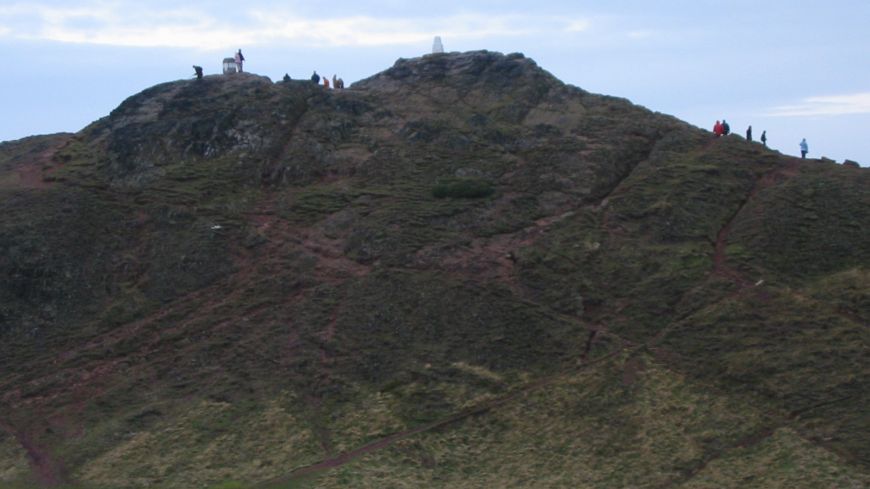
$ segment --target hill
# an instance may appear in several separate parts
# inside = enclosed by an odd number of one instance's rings
[[[392,67],[343,91],[243,74],[161,84],[133,96],[79,133],[35,137],[0,145],[0,446],[0,487],[163,488],[228,487],[588,487],[593,488],[862,487],[870,484],[868,399],[870,294],[870,173],[865,169],[787,157],[735,136],[720,138],[666,115],[564,84],[523,56],[482,51],[400,60]]]

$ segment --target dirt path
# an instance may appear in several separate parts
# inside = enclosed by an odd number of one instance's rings
[[[60,461],[52,456],[50,452],[39,445],[26,431],[16,429],[5,421],[0,420],[0,429],[14,437],[25,451],[34,475],[38,483],[44,487],[53,487],[61,485],[67,481],[66,473],[66,469]]]
[[[670,489],[679,487],[694,478],[710,465],[710,463],[722,458],[733,450],[750,448],[758,445],[772,437],[778,428],[764,426],[746,436],[732,443],[709,452],[702,458],[696,461],[679,476],[670,479],[656,487],[656,489]]]
[[[18,179],[18,186],[22,188],[39,190],[51,187],[54,184],[44,178],[62,166],[53,160],[55,153],[66,144],[72,138],[71,134],[70,136],[59,138],[55,141],[47,148],[41,151],[25,162],[19,165],[13,170],[17,173]]]

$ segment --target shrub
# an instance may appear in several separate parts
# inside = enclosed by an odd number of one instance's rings
[[[480,198],[489,196],[494,192],[494,188],[490,182],[480,179],[465,178],[459,179],[440,180],[433,188],[432,193],[435,198]]]

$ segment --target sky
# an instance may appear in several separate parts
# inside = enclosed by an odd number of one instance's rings
[[[193,77],[192,65],[202,65],[206,74],[220,73],[222,60],[241,48],[246,57],[245,70],[279,80],[287,72],[292,78],[308,78],[312,72],[343,77],[347,85],[390,67],[399,58],[413,58],[430,52],[434,36],[441,36],[446,51],[485,50],[522,53],[565,82],[592,92],[627,98],[654,111],[670,114],[709,130],[716,120],[726,119],[735,133],[742,135],[750,124],[756,139],[766,129],[769,146],[790,155],[799,154],[799,141],[806,137],[812,157],[851,159],[870,167],[870,0],[743,0],[475,1],[344,1],[249,0],[244,2],[177,0],[0,0],[0,52],[4,52],[0,85],[0,141],[56,132],[74,132],[108,113],[128,97],[155,84]]]

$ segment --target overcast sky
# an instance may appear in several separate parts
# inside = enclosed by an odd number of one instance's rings
[[[417,57],[430,51],[434,35],[441,35],[446,51],[488,50],[523,53],[565,82],[593,92],[625,97],[652,110],[672,114],[709,130],[717,119],[727,118],[734,132],[742,134],[751,123],[756,138],[767,129],[770,146],[789,154],[799,153],[799,139],[807,137],[811,156],[870,162],[870,0],[769,0],[451,1],[310,1],[92,0],[0,0],[0,47],[4,53],[0,83],[0,140],[79,129],[108,113],[129,96],[158,83],[191,77],[193,64],[202,65],[207,75],[220,72],[222,58],[241,48],[247,58],[246,70],[278,80],[287,72],[294,78],[307,78],[315,68],[324,75],[339,74],[348,84],[386,69],[399,57]]]

